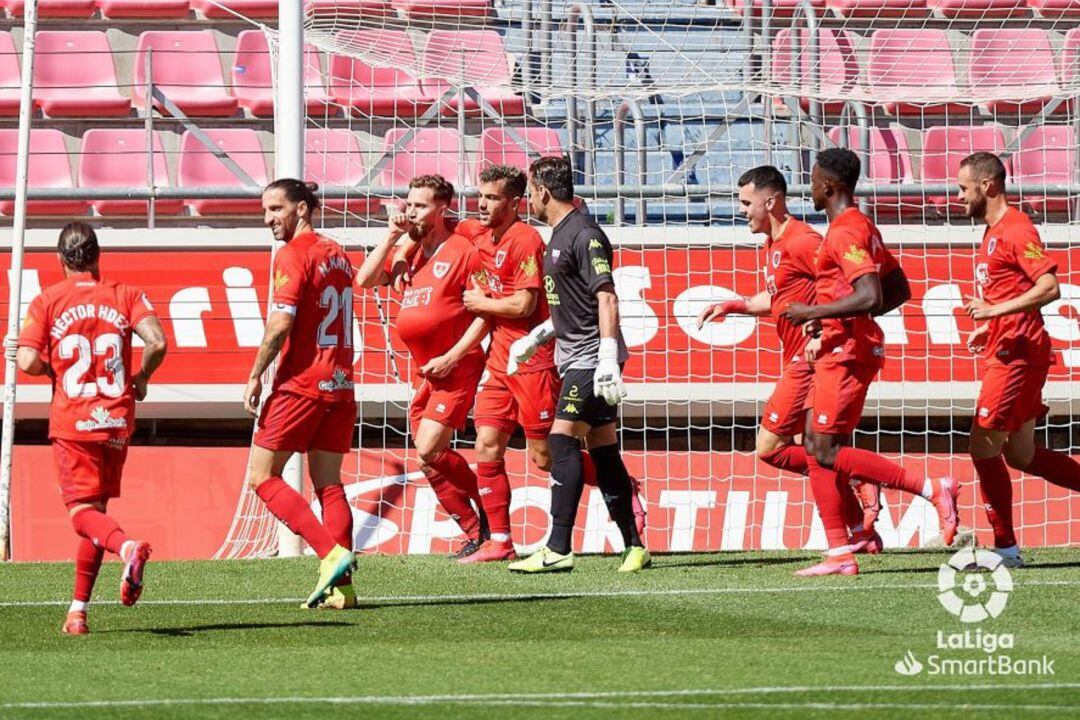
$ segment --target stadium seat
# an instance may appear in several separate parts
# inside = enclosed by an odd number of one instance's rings
[[[826,7],[838,16],[846,18],[868,18],[872,19],[923,16],[927,14],[927,0],[826,0]]]
[[[562,157],[566,152],[557,131],[551,128],[539,126],[540,127],[516,127],[512,129],[528,144],[528,151],[516,142],[505,127],[485,129],[480,137],[478,158],[475,173],[477,177],[484,168],[494,165],[511,165],[526,171],[533,160],[549,156]]]
[[[927,7],[936,14],[944,18],[955,19],[977,20],[998,19],[1022,15],[1028,11],[1024,0],[927,0]]]
[[[382,29],[353,31],[338,34],[339,42],[360,49],[366,49],[380,60],[380,65],[374,66],[360,59],[339,55],[331,55],[329,66],[329,92],[335,102],[350,108],[364,116],[414,117],[426,111],[434,102],[422,88],[418,80],[401,68],[416,68],[417,64],[411,41],[407,33],[397,30]]]
[[[38,17],[45,18],[88,18],[93,15],[95,8],[94,0],[38,0]],[[14,17],[22,17],[24,13],[25,0],[4,0],[10,15]]]
[[[1021,200],[1034,212],[1060,213],[1069,211],[1069,199],[1064,197],[1047,198],[1024,190],[1024,185],[1039,184],[1069,184],[1075,181],[1077,166],[1075,160],[1077,147],[1073,127],[1068,125],[1038,126],[1022,141],[1017,153],[1012,157],[1013,173],[1012,181],[1021,187]]]
[[[358,138],[350,130],[320,128],[307,130],[305,134],[305,175],[307,180],[316,182],[321,186],[358,186],[366,172],[363,154]],[[344,199],[328,199],[323,201],[323,206],[329,209],[357,213],[368,213],[374,206],[369,196],[357,190],[357,196]]]
[[[436,18],[440,20],[452,19],[458,17],[486,17],[492,13],[492,0],[392,0],[392,7],[410,17]]]
[[[875,97],[894,99],[884,105],[887,112],[898,114],[937,114],[969,111],[968,107],[950,101],[960,94],[957,83],[952,51],[946,30],[935,29],[882,29],[874,32],[870,43],[867,78]]]
[[[463,172],[466,184],[473,184],[467,159],[463,168],[459,163],[459,149],[461,137],[457,130],[446,128],[423,128],[418,130],[404,146],[391,156],[379,174],[379,186],[386,188],[405,187],[415,176],[425,174],[440,174],[460,189],[458,179],[459,169]],[[384,151],[388,152],[406,133],[406,129],[396,128],[388,131],[384,140]],[[394,200],[385,204],[395,204]]]
[[[87,131],[83,137],[80,153],[79,186],[85,188],[130,187],[145,187],[147,183],[146,131],[142,129],[113,129],[95,128]],[[91,200],[89,205],[101,215],[148,215],[149,202],[142,200]],[[160,137],[156,132],[153,139],[154,151],[154,183],[156,187],[170,187],[167,163]],[[178,199],[165,199],[155,201],[155,214],[179,214],[183,208],[183,201]]]
[[[192,8],[198,11],[207,19],[221,19],[236,20],[237,16],[225,9],[226,7],[241,15],[256,18],[271,18],[276,19],[278,14],[278,0],[216,0],[216,3],[205,0],[191,0]],[[220,8],[218,4],[225,6]]]
[[[0,116],[18,116],[20,101],[21,73],[18,55],[15,50],[13,39],[10,32],[4,31],[0,34]]]
[[[740,15],[745,15],[748,7],[752,8],[753,16],[760,17],[762,9],[762,0],[728,0],[728,6]],[[801,0],[775,0],[771,5],[773,17],[790,17],[801,4]],[[811,4],[819,17],[825,8],[826,0],[811,0]]]
[[[244,183],[237,177],[190,132],[185,132],[181,139],[181,148],[178,169],[178,185],[182,187],[223,186],[244,187]],[[255,130],[244,128],[204,129],[213,142],[251,177],[257,185],[264,186],[268,183],[266,166],[259,137]],[[184,202],[199,215],[220,214],[253,214],[261,212],[261,200],[257,199],[190,199]]]
[[[1062,82],[1067,85],[1080,79],[1080,27],[1075,27],[1065,32],[1061,53],[1061,66],[1060,70]]]
[[[131,99],[119,93],[111,46],[104,31],[39,31],[37,35],[37,53],[33,68],[33,102],[48,117],[127,117],[131,111]]]
[[[1037,17],[1048,19],[1056,19],[1080,17],[1080,0],[1027,0],[1028,6]]]
[[[922,181],[927,184],[944,184],[955,188],[960,162],[969,154],[979,151],[1001,152],[1006,147],[1001,129],[992,125],[976,126],[933,127],[925,131],[922,150]],[[954,214],[962,213],[963,208],[955,199],[955,192],[951,191],[948,196],[929,196],[926,200],[940,212]]]
[[[819,30],[819,53],[818,58],[820,93],[829,98],[841,98],[850,93],[857,83],[859,69],[856,59],[853,36],[845,30],[835,31],[826,28]],[[786,28],[778,32],[773,42],[772,69],[774,81],[778,84],[808,90],[812,87],[811,61],[809,49],[810,35],[806,29],[800,29],[798,59],[800,77],[797,81],[792,78],[793,51],[792,46],[792,29]],[[843,108],[844,100],[823,103],[827,112],[838,112]],[[809,108],[810,98],[801,97],[800,102],[804,110]]]
[[[238,100],[227,92],[222,71],[218,46],[210,30],[192,31],[147,31],[140,35],[134,61],[134,93],[137,101],[143,102],[145,97],[145,54],[152,50],[152,74],[155,85],[186,114],[197,116],[233,116],[238,108]],[[164,107],[154,100],[155,107],[165,113]]]
[[[861,133],[858,127],[848,127],[847,147],[859,153],[864,160],[863,176],[867,184],[883,186],[914,182],[911,158],[904,132],[900,129],[873,127],[869,129],[870,134],[869,157],[868,162],[861,146]],[[910,214],[918,211],[921,199],[891,194],[887,191],[878,191],[869,202],[878,214],[885,210],[894,215],[898,213]],[[842,130],[837,126],[829,131],[828,136],[834,144],[842,145]]]
[[[187,18],[190,13],[190,7],[189,0],[96,0],[96,5],[103,17],[111,19],[135,18],[146,19],[169,18]]]
[[[985,28],[974,31],[970,40],[969,79],[972,92],[975,96],[992,98],[985,103],[988,112],[1037,112],[1060,91],[1056,75],[1054,53],[1047,33],[1041,29],[995,29]]]
[[[74,188],[69,157],[63,133],[55,129],[31,129],[29,144],[30,160],[28,170],[28,188]],[[14,187],[16,183],[16,164],[18,144],[18,129],[0,129],[0,187]],[[27,202],[27,214],[32,215],[84,215],[88,204],[81,200],[32,200]],[[14,214],[15,204],[13,200],[0,201],[0,214],[10,216]]]
[[[305,11],[309,14],[320,15],[364,17],[365,18],[394,15],[395,12],[389,0],[305,0]]]
[[[437,99],[451,86],[444,78],[461,78],[467,85],[476,89],[481,98],[490,104],[499,114],[516,116],[524,114],[524,98],[510,90],[511,74],[502,37],[494,30],[460,31],[435,30],[428,34],[422,57],[422,86],[428,95]],[[453,115],[457,112],[457,97],[452,97],[444,106],[444,114]],[[466,98],[466,111],[475,112],[480,106],[470,98]]]
[[[259,30],[248,30],[240,33],[237,38],[236,53],[231,70],[233,90],[241,107],[247,108],[255,117],[272,116],[274,108],[274,95],[271,63],[268,45],[264,33]],[[305,47],[304,60],[304,80],[306,105],[308,113],[322,115],[331,99],[325,90],[318,52],[310,45]]]

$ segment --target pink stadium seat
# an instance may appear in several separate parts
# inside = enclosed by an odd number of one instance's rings
[[[1075,83],[1080,76],[1080,27],[1070,29],[1065,34],[1061,54],[1061,81],[1066,84]]]
[[[463,169],[459,164],[457,152],[462,138],[456,130],[447,128],[422,128],[399,150],[394,154],[380,172],[379,185],[386,188],[407,186],[413,177],[424,174],[440,174],[457,187],[459,168],[463,170],[466,183],[471,185],[472,181],[468,160]],[[407,131],[399,128],[388,130],[384,142],[384,150],[389,151]]]
[[[932,127],[924,133],[922,153],[922,178],[924,183],[931,184],[943,183],[955,188],[960,163],[965,156],[978,151],[1001,152],[1006,147],[1002,131],[994,125],[980,126]],[[955,201],[955,192],[950,192],[948,197],[940,196],[928,197],[927,201],[936,207],[939,212],[962,213],[962,206]],[[1007,169],[1010,162],[1005,162]]]
[[[800,5],[800,0],[776,0],[771,3],[772,12],[774,17],[790,17]],[[762,0],[728,0],[728,6],[741,15],[745,15],[748,7],[752,8],[753,15],[756,17],[760,16],[762,8]],[[819,17],[824,9],[826,0],[812,0],[812,5]]]
[[[1055,19],[1080,17],[1080,0],[1027,0],[1028,7],[1034,12],[1036,16],[1047,19]]]
[[[88,18],[93,14],[95,9],[94,0],[38,0],[38,16],[44,18]],[[6,0],[6,4],[9,14],[14,17],[22,17],[24,13],[25,0]]]
[[[278,12],[278,0],[217,0],[220,4],[237,12],[242,15],[254,18],[277,18]],[[191,0],[193,9],[200,11],[203,16],[208,19],[236,19],[235,15],[207,0]]]
[[[559,157],[564,155],[565,151],[557,131],[547,127],[518,127],[513,130],[523,138],[528,146],[528,151],[516,142],[506,128],[499,127],[485,129],[480,138],[479,153],[476,168],[476,177],[485,168],[494,165],[509,165],[527,170],[532,161],[540,157],[554,156]]]
[[[363,116],[414,117],[424,113],[434,102],[421,87],[419,81],[402,68],[417,68],[417,62],[409,36],[404,31],[381,29],[377,30],[360,30],[339,35],[339,41],[360,49],[365,49],[379,60],[379,65],[371,65],[361,60],[338,55],[330,56],[329,91],[336,103],[350,107]]]
[[[826,7],[836,15],[847,18],[869,18],[873,19],[891,17],[925,16],[927,12],[927,0],[826,0]]]
[[[86,188],[129,187],[145,187],[147,183],[147,160],[146,131],[141,129],[111,129],[95,128],[87,131],[83,137],[79,170],[79,186]],[[143,215],[148,213],[149,202],[141,200],[91,200],[90,205],[101,215]],[[154,149],[154,183],[156,187],[170,187],[166,159],[159,134],[155,134],[153,139]],[[178,199],[168,199],[155,201],[155,214],[177,214],[183,210],[183,201]]]
[[[389,0],[305,0],[305,12],[309,14],[331,14],[348,15],[367,18],[394,15],[395,12]]]
[[[316,182],[321,186],[357,186],[365,176],[366,171],[362,149],[356,136],[347,129],[307,129],[305,136],[305,175],[308,180]],[[368,213],[374,205],[369,196],[358,191],[356,196],[343,199],[328,199],[322,204],[328,209],[358,213]]]
[[[190,13],[189,0],[96,0],[96,5],[103,17],[112,19],[123,18],[138,18],[145,19],[168,18],[187,18]]]
[[[467,85],[476,89],[480,96],[502,115],[524,115],[524,99],[510,88],[511,76],[503,38],[494,30],[460,31],[435,30],[428,34],[422,58],[422,86],[429,95],[436,99],[449,88],[449,83],[441,78],[452,77],[462,79]],[[445,114],[456,115],[458,98],[454,97],[443,107]],[[466,111],[476,111],[480,107],[474,100],[466,98]]]
[[[441,19],[460,17],[486,17],[492,13],[492,0],[392,0],[392,7],[411,17],[435,17]]]
[[[244,187],[243,183],[198,140],[189,131],[182,135],[178,174],[178,185],[182,187],[221,186]],[[217,146],[242,168],[260,187],[268,183],[266,166],[260,141],[255,130],[244,128],[203,130]],[[261,201],[257,199],[191,199],[184,202],[200,215],[217,214],[256,214],[261,212]]]
[[[941,17],[980,20],[1005,18],[1024,14],[1028,11],[1024,0],[927,0],[927,7]]]
[[[237,99],[228,93],[222,72],[218,46],[210,30],[192,31],[147,31],[140,35],[134,61],[134,94],[138,102],[143,102],[145,95],[145,54],[152,49],[152,74],[155,85],[186,114],[197,116],[232,116],[238,108]],[[155,106],[164,111],[156,100]]]
[[[56,129],[30,129],[30,160],[28,172],[28,188],[74,188],[69,157],[63,134]],[[18,129],[0,129],[0,187],[15,187],[16,161],[18,145]],[[27,213],[31,215],[81,215],[86,213],[87,202],[79,200],[33,200],[27,202]],[[10,216],[14,214],[15,201],[0,201],[0,214]]]
[[[1072,125],[1038,127],[1022,141],[1017,154],[1013,156],[1013,181],[1020,186],[1023,201],[1033,212],[1066,212],[1069,208],[1069,200],[1064,197],[1046,198],[1024,190],[1024,184],[1068,184],[1075,181],[1077,175],[1076,154],[1076,142]]]
[[[885,105],[887,112],[901,114],[936,114],[967,111],[968,107],[951,102],[959,93],[952,53],[947,32],[939,29],[882,29],[874,32],[871,38],[867,74],[868,81],[876,96],[896,99]]]
[[[862,172],[865,183],[880,186],[914,182],[911,159],[904,131],[898,129],[871,127],[870,132],[869,162],[865,161],[861,146],[861,133],[857,127],[848,127],[847,147],[859,153],[864,165]],[[879,214],[883,210],[908,213],[916,211],[919,199],[879,191],[871,200],[871,204]],[[841,145],[842,131],[839,127],[830,129],[828,136],[837,146]]]
[[[0,116],[14,116],[18,114],[20,102],[21,74],[18,55],[16,53],[12,36],[10,32],[4,31],[0,33]]]
[[[105,33],[101,31],[39,31],[37,35],[37,52],[33,69],[34,83],[33,103],[49,117],[127,117],[131,110],[131,100],[119,92],[111,47]]]
[[[970,41],[969,78],[972,91],[976,96],[993,98],[986,103],[989,112],[1038,112],[1054,96],[1060,92],[1055,69],[1055,57],[1047,33],[1041,29],[984,29],[975,30]],[[1018,103],[1016,98],[1030,98]]]
[[[822,28],[819,32],[819,53],[818,58],[820,93],[830,98],[842,98],[850,93],[856,84],[859,72],[852,35],[846,30],[835,31]],[[778,32],[773,42],[772,67],[773,77],[778,84],[797,87],[809,91],[812,87],[811,60],[809,48],[810,34],[806,29],[800,29],[798,58],[793,57],[792,29],[786,28]],[[838,112],[843,106],[844,100],[833,102],[823,102],[827,112]],[[792,64],[796,59],[798,63],[800,76],[798,80],[792,79]],[[802,97],[800,101],[804,109],[809,109],[810,99]]]
[[[236,53],[232,67],[232,86],[241,107],[248,108],[254,116],[272,116],[274,108],[274,95],[271,70],[271,60],[265,35],[260,30],[248,30],[240,33],[237,39]],[[323,114],[331,100],[324,87],[318,52],[311,46],[306,46],[304,58],[305,75],[304,80],[307,111],[311,114]]]

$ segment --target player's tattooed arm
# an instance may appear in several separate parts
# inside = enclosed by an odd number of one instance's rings
[[[355,285],[365,288],[371,288],[388,285],[391,281],[391,275],[384,269],[388,258],[402,236],[408,233],[411,224],[403,213],[391,214],[388,220],[389,231],[383,241],[368,252],[354,279]]]
[[[911,291],[907,276],[899,266],[881,278],[882,298],[882,305],[876,315],[883,315],[901,306],[911,298]]]
[[[813,320],[859,316],[868,313],[875,315],[880,313],[882,305],[882,288],[879,276],[875,273],[867,273],[855,279],[852,284],[853,292],[849,295],[834,302],[823,305],[809,305],[802,303],[792,303],[781,314],[793,322],[801,324]]]
[[[1006,315],[1023,313],[1037,310],[1050,303],[1060,299],[1060,287],[1056,275],[1051,271],[1038,277],[1032,287],[1024,293],[1014,298],[998,304],[991,304],[980,298],[972,296],[967,296],[968,302],[964,308],[968,315],[976,320],[984,320]]]
[[[490,331],[490,327],[483,317],[476,317],[461,338],[443,355],[433,358],[420,369],[420,374],[425,377],[440,378],[449,374],[469,351],[480,344],[482,340]]]
[[[294,316],[287,312],[271,312],[268,320],[263,339],[257,352],[256,358],[244,391],[243,398],[245,410],[253,416],[257,415],[262,391],[262,376],[282,348],[291,331],[294,321]]]
[[[142,358],[142,364],[140,369],[132,378],[137,400],[142,400],[146,398],[148,380],[163,362],[168,349],[168,343],[162,326],[159,319],[153,315],[148,315],[138,322],[133,330],[143,340],[145,347]]]

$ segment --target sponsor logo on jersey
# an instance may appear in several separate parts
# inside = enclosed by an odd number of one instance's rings
[[[559,249],[552,249],[552,260],[557,261],[561,255],[561,250]]]
[[[610,262],[605,258],[595,257],[591,259],[591,263],[594,273],[598,275],[611,274]]]
[[[319,391],[332,392],[343,390],[350,390],[354,388],[354,383],[345,369],[337,368],[334,372],[332,378],[328,380],[321,381],[318,385]]]
[[[282,287],[289,283],[290,279],[288,275],[278,269],[275,274],[273,280],[273,286],[275,291],[280,291]]]
[[[774,411],[775,412],[770,412],[768,416],[770,422],[778,422],[779,418],[779,414],[778,413]]]
[[[843,259],[844,259],[854,264],[862,264],[866,259],[868,255],[866,250],[853,243],[843,255]]]
[[[544,421],[550,418],[550,412],[547,410],[542,410],[539,414],[539,419],[543,421]]]
[[[990,237],[988,241],[986,253],[988,255],[992,255],[996,249],[998,240],[996,237]]]
[[[101,406],[97,406],[91,412],[91,418],[87,420],[80,420],[75,422],[75,430],[82,432],[90,432],[100,430],[107,430],[119,428],[127,428],[127,422],[126,418],[116,418],[112,417],[110,412]]]
[[[500,250],[496,252],[494,260],[497,268],[501,268],[505,261],[508,253],[504,250]]]
[[[588,246],[588,250],[598,249],[602,249],[603,247],[602,243],[597,239],[594,238],[589,241]]]
[[[979,415],[982,419],[988,417],[990,413],[990,409],[987,407],[980,407],[979,410]]]
[[[401,307],[402,310],[413,307],[428,305],[431,299],[432,291],[432,287],[422,287],[420,288],[410,288],[406,289],[403,295]]]
[[[534,256],[530,256],[520,262],[519,268],[526,277],[534,277],[538,272],[538,264]]]
[[[450,268],[450,262],[438,261],[433,264],[432,271],[435,278],[440,279],[446,275]]]
[[[563,412],[569,414],[577,414],[579,411],[576,405],[572,402],[568,402],[563,408]]]
[[[446,411],[446,407],[445,403],[438,403],[436,406],[436,411],[440,413],[445,413]]]
[[[828,418],[826,414],[820,413],[817,417],[817,422],[820,424],[825,424],[828,422]]]
[[[987,284],[990,280],[987,263],[980,263],[976,265],[975,273],[976,281],[981,285]]]
[[[1042,247],[1033,242],[1028,242],[1024,252],[1024,258],[1030,260],[1040,260],[1045,258],[1045,253]]]
[[[544,275],[544,284],[547,301],[550,307],[555,307],[560,305],[560,299],[558,294],[555,289],[555,282],[551,275]]]

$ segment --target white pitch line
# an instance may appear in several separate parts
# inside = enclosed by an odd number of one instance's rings
[[[545,593],[493,593],[429,595],[359,596],[361,605],[387,603],[436,603],[503,600],[507,601],[592,598],[681,596],[736,594],[768,594],[810,592],[834,592],[938,589],[935,583],[915,584],[802,585],[771,587],[737,587],[709,588],[572,591]],[[280,603],[299,603],[306,598],[288,598],[226,599],[222,598],[141,600],[139,605],[185,606],[190,605],[260,605]],[[1080,587],[1080,580],[1030,580],[1016,583],[1017,589],[1028,587]],[[69,605],[71,600],[37,600],[33,601],[0,601],[0,607],[40,607]],[[115,604],[115,601],[99,601],[96,606]]]
[[[636,699],[659,698],[818,693],[973,691],[1059,690],[1080,688],[1080,683],[1030,683],[1026,684],[941,684],[822,686],[770,686],[741,688],[545,693],[448,694],[434,695],[315,697],[187,698],[135,699],[60,702],[20,702],[0,704],[0,710],[67,709],[179,706],[312,704],[344,705],[355,704],[380,705],[432,705],[436,704],[562,706],[714,709],[718,708],[859,709],[887,708],[956,709],[955,699],[945,703],[834,703],[813,701],[782,703],[704,703],[650,702]],[[1072,705],[1037,705],[975,704],[963,703],[966,709],[1024,709],[1053,711],[1076,710]],[[613,702],[621,697],[631,702]]]

